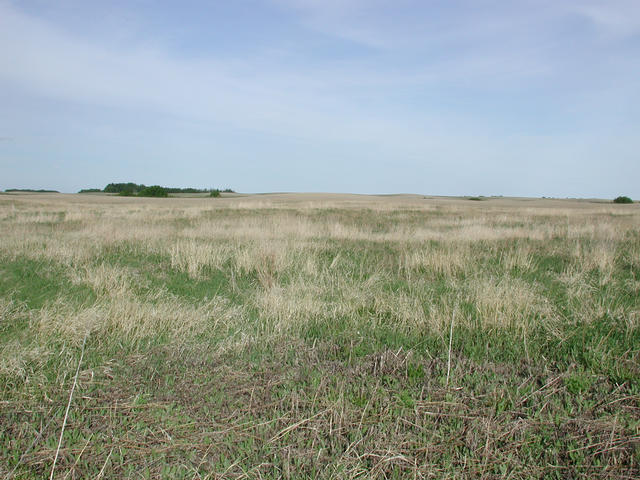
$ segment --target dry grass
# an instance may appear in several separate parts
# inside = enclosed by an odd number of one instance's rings
[[[482,328],[511,327],[527,330],[531,326],[530,321],[536,321],[542,324],[552,319],[554,312],[548,301],[534,290],[530,284],[522,280],[505,276],[498,279],[475,279],[467,283],[466,287],[469,297],[469,302],[476,306]]]
[[[50,472],[58,438],[62,439],[56,471],[69,477],[142,478],[537,478],[631,478],[640,474],[639,387],[640,277],[640,209],[595,202],[494,198],[481,202],[438,197],[292,194],[196,198],[146,199],[100,195],[15,195],[0,196],[0,387],[0,475],[34,479]],[[87,338],[86,351],[64,437],[59,433],[83,339]]]
[[[441,322],[431,319],[441,303],[454,305],[463,300],[474,303],[483,322],[490,326],[524,324],[531,318],[553,317],[553,312],[530,283],[509,276],[535,271],[539,267],[536,255],[542,253],[569,253],[570,261],[559,279],[567,285],[569,297],[584,308],[585,315],[598,316],[608,305],[594,301],[589,273],[596,270],[600,286],[612,281],[624,237],[638,226],[638,209],[596,203],[521,199],[494,199],[483,202],[413,196],[368,197],[364,196],[283,194],[226,198],[215,202],[204,198],[162,200],[96,196],[36,195],[10,195],[0,200],[4,226],[0,254],[5,259],[49,260],[63,266],[72,283],[89,285],[100,301],[82,313],[69,314],[74,327],[60,327],[67,333],[110,313],[124,318],[110,323],[129,335],[134,318],[140,332],[151,332],[155,323],[170,325],[173,313],[160,320],[150,306],[159,302],[167,313],[192,308],[158,290],[142,302],[132,290],[132,285],[145,289],[145,277],[128,266],[105,261],[105,255],[122,248],[139,257],[154,255],[167,259],[165,268],[186,273],[192,280],[203,280],[217,271],[233,284],[239,276],[255,276],[260,287],[251,295],[260,315],[278,331],[287,331],[287,324],[303,322],[309,318],[354,317],[367,309],[377,312],[376,317],[392,317],[400,327],[427,325],[432,329],[442,329]],[[346,242],[388,244],[392,251],[375,257],[347,258],[339,248],[330,258],[321,258],[322,253]],[[383,286],[396,276],[409,282],[409,291],[387,292]],[[446,293],[432,291],[430,283],[440,278],[452,283]],[[41,316],[54,324],[58,308],[54,299]],[[497,259],[498,270],[487,269],[487,252]],[[207,317],[199,305],[185,317]],[[636,250],[626,253],[629,262],[638,262]],[[559,246],[551,246],[557,237],[567,242]],[[635,312],[621,312],[633,319]],[[156,319],[147,326],[146,317]]]
[[[172,341],[188,341],[205,332],[212,333],[232,322],[238,325],[243,325],[243,313],[240,308],[230,306],[226,299],[216,297],[206,302],[196,305],[179,300],[163,292],[142,298],[129,295],[118,295],[101,298],[88,308],[72,309],[62,298],[42,308],[33,320],[33,326],[44,336],[54,333],[79,345],[87,334],[104,339],[120,339],[132,342],[159,337],[166,337]]]
[[[534,285],[516,277],[537,271],[540,255],[568,255],[569,261],[558,279],[568,286],[568,297],[585,311],[585,316],[597,317],[609,308],[605,299],[595,300],[589,274],[596,272],[599,287],[612,283],[621,255],[637,267],[637,250],[626,250],[620,246],[639,223],[638,209],[588,202],[515,199],[494,199],[484,202],[412,196],[367,197],[361,196],[283,194],[226,198],[214,201],[205,198],[163,200],[96,196],[36,195],[10,195],[0,199],[3,227],[0,255],[7,260],[26,258],[37,261],[47,260],[63,266],[72,283],[86,285],[98,296],[98,302],[80,313],[65,312],[72,319],[59,329],[66,334],[96,321],[106,333],[105,314],[123,318],[109,321],[113,333],[151,332],[157,323],[169,328],[173,317],[206,318],[207,307],[191,306],[161,290],[148,292],[143,300],[134,290],[154,289],[138,269],[105,259],[123,249],[139,258],[154,256],[167,271],[184,272],[195,281],[203,281],[217,272],[233,286],[239,277],[254,277],[259,286],[248,299],[262,317],[278,331],[288,331],[287,325],[319,318],[354,318],[371,309],[376,319],[391,318],[400,327],[442,329],[441,322],[432,319],[441,304],[455,305],[465,300],[474,304],[484,325],[525,325],[532,318],[552,318],[554,313]],[[65,300],[52,298],[41,314],[45,326],[55,324]],[[335,245],[390,245],[388,252],[372,254],[376,247],[363,250],[364,256],[354,258]],[[408,282],[404,291],[388,291],[385,285],[397,279]],[[431,286],[440,279],[449,283],[449,288],[436,292]],[[636,313],[624,310],[614,313],[636,319]],[[637,292],[637,280],[628,279],[627,284]],[[161,305],[166,314],[160,315],[154,304]]]
[[[214,246],[210,243],[190,239],[188,240],[178,240],[170,250],[171,260],[171,267],[188,273],[191,278],[200,278],[207,270],[214,269],[221,269],[229,259],[231,255],[229,248],[223,245]]]

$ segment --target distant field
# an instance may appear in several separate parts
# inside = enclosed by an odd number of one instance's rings
[[[143,199],[101,195],[15,194],[0,196],[0,478],[49,478],[55,461],[54,478],[512,478],[640,478],[640,205],[610,205],[596,201],[487,198],[480,201],[410,195],[378,196],[313,194],[274,194],[204,198]],[[68,404],[70,408],[59,450],[58,445]]]

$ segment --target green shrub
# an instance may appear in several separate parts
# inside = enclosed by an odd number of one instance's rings
[[[138,193],[138,196],[147,197],[168,197],[167,189],[163,187],[158,185],[153,186],[145,187]]]
[[[630,198],[626,196],[617,196],[613,201],[614,203],[623,204],[629,204],[633,203],[633,200]]]
[[[217,198],[221,196],[220,190],[216,189],[213,190],[212,189],[209,196],[215,198]]]

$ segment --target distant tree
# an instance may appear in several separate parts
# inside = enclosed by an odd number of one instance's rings
[[[163,187],[158,185],[146,187],[139,191],[138,196],[147,197],[168,197],[168,193],[167,189]]]
[[[97,188],[90,188],[88,189],[82,189],[77,193],[101,193],[102,191],[101,189]]]
[[[217,198],[221,196],[220,190],[216,189],[212,189],[209,196],[215,198]]]
[[[124,192],[137,193],[145,188],[145,184],[136,184],[132,182],[127,183],[111,183],[106,186],[103,191],[106,193],[119,193]]]
[[[621,204],[629,204],[633,203],[633,200],[630,198],[626,196],[617,196],[613,201],[614,203]]]

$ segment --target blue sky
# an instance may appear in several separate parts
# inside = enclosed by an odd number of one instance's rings
[[[640,197],[640,0],[503,0],[364,0],[108,1],[0,1],[0,188],[52,188],[68,192],[121,180],[174,186],[229,187],[246,192],[291,191],[460,195],[506,195],[610,198],[622,194]]]

